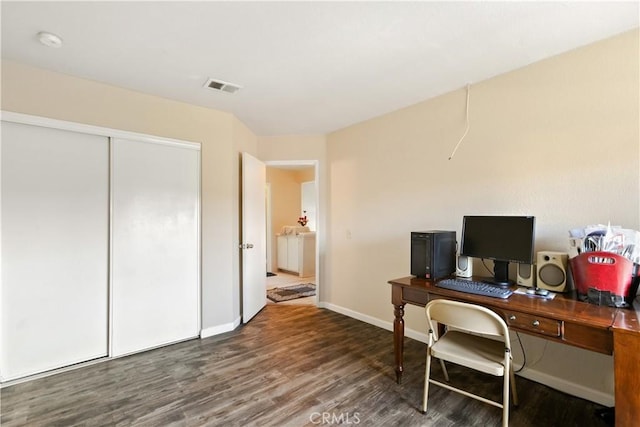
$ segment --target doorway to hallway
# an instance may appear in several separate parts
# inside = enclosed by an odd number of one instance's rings
[[[267,229],[267,272],[276,275],[268,277],[266,289],[275,287],[292,286],[297,284],[314,283],[316,287],[316,296],[297,299],[294,303],[316,303],[318,292],[318,243],[321,231],[319,225],[317,161],[265,161],[267,168],[267,198],[266,203]],[[302,220],[306,216],[306,221]]]

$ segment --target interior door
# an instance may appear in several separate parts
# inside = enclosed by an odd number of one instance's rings
[[[0,371],[2,380],[7,381],[93,359],[107,356],[109,199],[109,145],[106,137],[44,127],[2,121],[1,171],[1,249],[2,253],[0,291]]]
[[[301,196],[302,210],[308,218],[308,222],[307,225],[311,231],[317,231],[316,220],[316,185],[315,181],[310,181],[301,183]]]
[[[158,143],[113,138],[112,143],[112,219],[112,356],[119,356],[195,337],[199,334],[199,191],[200,169],[199,145]]]
[[[242,257],[242,319],[245,324],[256,315],[266,304],[266,201],[265,197],[266,179],[266,167],[264,163],[243,151],[242,156],[242,240],[241,245]]]

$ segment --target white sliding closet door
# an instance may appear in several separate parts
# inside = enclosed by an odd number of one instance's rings
[[[3,121],[1,147],[1,261],[0,310],[0,376],[3,381],[10,380],[92,359],[106,356],[108,348],[107,333],[108,329],[109,149],[106,137]]]
[[[119,356],[198,336],[199,330],[199,187],[200,174],[199,145],[159,143],[112,139],[112,356]]]

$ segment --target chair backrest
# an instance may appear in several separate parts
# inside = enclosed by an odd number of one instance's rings
[[[436,331],[433,321],[461,330],[475,333],[503,337],[508,347],[510,342],[509,337],[508,327],[503,319],[494,312],[485,307],[473,304],[441,299],[430,301],[427,305],[425,310],[430,330]]]

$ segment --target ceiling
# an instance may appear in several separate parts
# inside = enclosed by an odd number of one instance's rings
[[[146,2],[11,2],[1,1],[2,59],[8,59],[179,101],[233,113],[258,136],[324,134],[393,111],[583,45],[639,27],[639,2],[367,2],[335,2],[317,1],[295,2],[168,2],[164,1]],[[218,92],[203,87],[209,77],[243,86],[237,93]],[[55,33],[63,39],[63,47],[51,48],[40,44],[35,36],[40,30]]]

